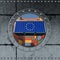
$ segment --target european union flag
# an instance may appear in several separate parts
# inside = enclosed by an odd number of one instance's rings
[[[44,21],[16,21],[14,32],[15,33],[45,33],[45,30]]]

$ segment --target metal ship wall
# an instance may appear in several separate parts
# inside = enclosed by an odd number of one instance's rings
[[[58,0],[22,0],[24,1],[20,0],[0,0],[0,54],[1,52],[0,56],[0,60],[9,60],[7,59],[12,60],[16,60],[14,59],[19,60],[25,60],[23,59],[28,60],[36,60],[34,59],[38,60],[42,59],[40,60],[44,59],[42,60],[47,60],[51,59],[52,60],[52,59],[56,60],[54,59],[59,60],[60,58],[60,53],[59,55],[60,49],[60,1]],[[39,10],[43,12],[49,19],[51,27],[51,31],[50,40],[49,38],[48,42],[43,48],[38,50],[39,51],[30,52],[32,51],[27,52],[19,50],[18,48],[13,45],[13,43],[11,43],[8,37],[8,23],[10,19],[14,14],[15,13],[23,9],[27,9],[25,8],[31,8]]]

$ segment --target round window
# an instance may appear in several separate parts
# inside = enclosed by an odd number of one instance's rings
[[[25,9],[20,11],[19,11],[12,16],[8,24],[8,36],[10,41],[17,47],[22,50],[27,51],[33,51],[39,49],[46,44],[49,39],[50,34],[51,30],[51,28],[49,20],[41,11],[33,9]]]

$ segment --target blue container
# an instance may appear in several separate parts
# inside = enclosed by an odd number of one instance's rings
[[[25,46],[31,46],[31,43],[25,43]]]
[[[14,28],[14,33],[45,33],[45,30],[44,21],[16,21],[15,30]]]

